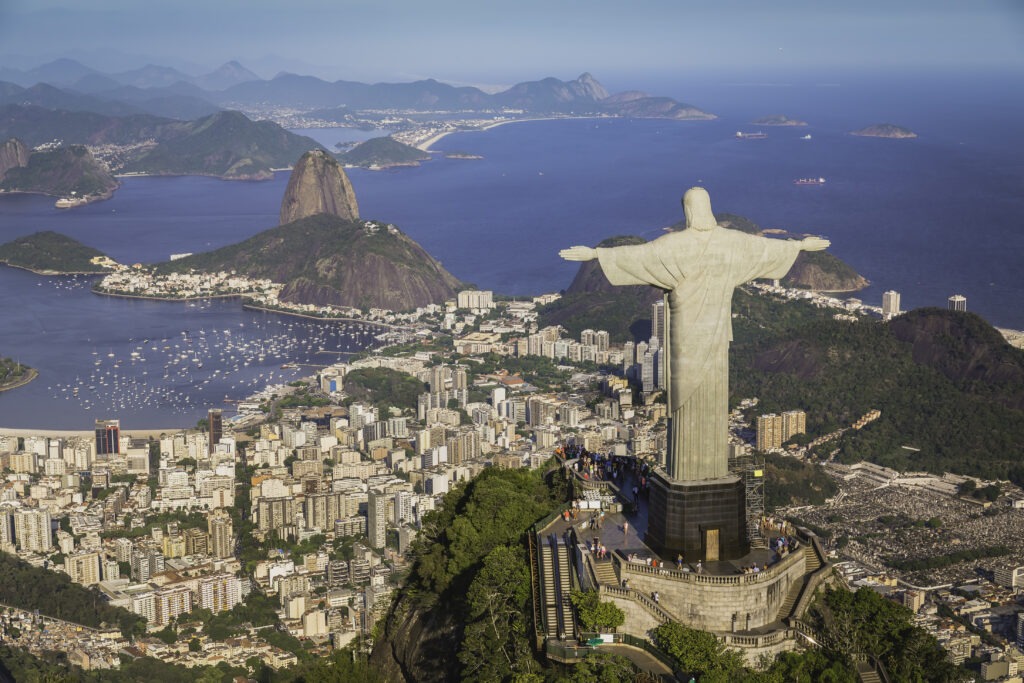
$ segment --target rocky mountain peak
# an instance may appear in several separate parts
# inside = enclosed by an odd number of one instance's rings
[[[581,95],[596,100],[603,100],[609,96],[608,92],[588,71],[579,76],[575,82]]]
[[[295,165],[291,175],[281,204],[280,221],[282,225],[299,219],[318,214],[328,214],[337,216],[347,220],[354,220],[359,218],[357,201],[351,184],[341,165],[327,153],[321,150],[313,150],[304,154]]]
[[[0,180],[2,180],[7,171],[13,168],[22,167],[28,165],[29,151],[25,144],[20,140],[16,138],[11,138],[0,145]]]

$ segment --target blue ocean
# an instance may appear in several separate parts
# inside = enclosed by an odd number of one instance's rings
[[[558,249],[627,233],[653,239],[682,218],[681,194],[694,184],[708,188],[715,211],[743,215],[762,226],[827,236],[833,252],[872,281],[857,297],[878,306],[884,290],[900,291],[904,309],[943,305],[952,293],[967,296],[968,307],[996,325],[1024,330],[1024,154],[1024,90],[1015,76],[950,76],[879,81],[855,76],[794,82],[676,81],[661,76],[639,86],[692,103],[719,116],[716,120],[598,119],[538,120],[449,135],[434,145],[434,158],[418,167],[379,171],[349,170],[363,217],[392,222],[419,242],[459,279],[502,294],[529,295],[565,289],[577,268],[557,258]],[[0,352],[40,369],[41,377],[27,387],[0,394],[0,426],[87,429],[94,419],[120,417],[127,428],[187,426],[227,398],[238,399],[289,360],[311,364],[329,362],[320,350],[349,352],[373,342],[369,331],[332,331],[330,323],[307,323],[299,330],[292,319],[241,311],[236,302],[188,304],[118,300],[92,295],[84,281],[40,277],[5,267],[0,270]],[[0,196],[0,242],[44,229],[65,233],[124,262],[150,262],[230,244],[275,225],[288,174],[279,172],[271,182],[231,182],[199,177],[127,178],[111,200],[68,211],[54,210],[52,197]],[[217,337],[223,349],[225,329],[244,336],[250,354],[264,334],[276,351],[259,372],[210,350],[201,374],[193,357],[190,375],[172,379],[163,347]],[[107,385],[89,381],[108,359],[124,359],[117,374],[148,353],[151,357],[118,390],[119,400],[98,400]],[[848,132],[881,122],[913,129],[918,138],[901,140],[852,136]],[[344,129],[301,130],[329,147],[363,133]],[[752,121],[776,113],[809,123],[799,127],[756,126]],[[794,179],[823,176],[823,186],[794,185]],[[444,152],[467,152],[482,159],[446,159]],[[736,139],[736,131],[766,133],[763,139]],[[67,395],[75,381],[82,385],[77,395]]]

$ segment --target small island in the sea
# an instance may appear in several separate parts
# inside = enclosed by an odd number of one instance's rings
[[[117,264],[102,252],[64,235],[51,231],[44,231],[21,237],[0,246],[0,263],[44,275],[101,274],[109,273]]]
[[[852,135],[872,137],[877,137],[899,139],[917,138],[917,134],[910,130],[903,127],[885,123],[881,123],[868,126],[851,132]]]
[[[430,154],[410,145],[405,144],[396,140],[390,136],[368,139],[347,152],[338,156],[340,162],[349,166],[355,166],[373,169],[379,169],[397,166],[418,166],[420,162],[432,159]]]
[[[796,119],[792,119],[784,115],[771,115],[756,120],[752,122],[753,125],[770,126],[808,126],[807,122]]]

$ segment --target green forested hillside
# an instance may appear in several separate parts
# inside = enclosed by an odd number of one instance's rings
[[[340,161],[345,164],[364,167],[373,166],[408,165],[431,159],[430,154],[414,147],[400,142],[389,136],[368,139],[340,157]]]
[[[103,256],[102,252],[64,235],[50,231],[44,231],[16,239],[0,246],[0,262],[10,265],[38,272],[71,273],[87,273],[108,272],[90,261],[93,257]]]
[[[782,329],[775,325],[757,331],[748,321],[735,327],[739,329],[730,360],[730,389],[734,400],[752,396],[760,397],[759,413],[801,408],[807,411],[808,432],[814,437],[848,426],[870,410],[879,409],[882,417],[860,430],[848,430],[841,439],[818,447],[823,456],[838,448],[837,458],[849,462],[866,460],[903,470],[948,471],[1024,482],[1024,448],[1017,437],[1024,429],[1024,411],[1018,407],[1024,381],[1024,352],[1007,345],[997,333],[981,334],[989,326],[976,315],[924,308],[887,323],[866,320],[855,322],[821,319]],[[998,377],[985,381],[977,377]],[[942,329],[942,334],[926,331]]]

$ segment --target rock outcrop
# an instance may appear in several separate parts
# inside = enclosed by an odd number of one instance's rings
[[[0,145],[0,180],[2,180],[7,171],[13,168],[23,167],[28,164],[29,154],[28,148],[18,138],[12,138]]]
[[[339,163],[322,150],[314,150],[304,154],[294,166],[281,204],[280,221],[282,225],[317,214],[329,214],[348,220],[358,219],[359,215],[357,201],[350,181]]]

